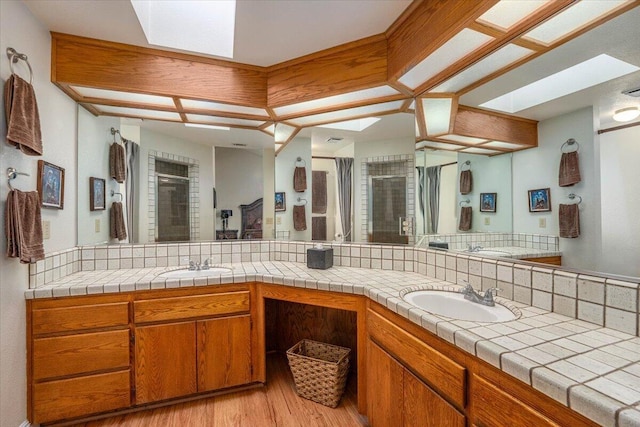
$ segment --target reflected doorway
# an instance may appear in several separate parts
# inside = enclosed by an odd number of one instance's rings
[[[156,212],[157,222],[156,241],[160,242],[175,241],[190,241],[189,200],[189,188],[188,165],[156,160]]]
[[[407,216],[406,209],[406,176],[394,175],[388,175],[384,176],[370,176],[370,181],[369,185],[371,195],[369,206],[369,241],[373,243],[381,243],[404,244],[408,244],[408,236],[400,234],[401,220]]]

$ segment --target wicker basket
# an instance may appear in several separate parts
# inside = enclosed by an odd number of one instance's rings
[[[287,355],[298,395],[308,399],[333,408],[337,407],[344,392],[349,368],[349,357],[351,349],[305,339],[297,343],[287,351]]]

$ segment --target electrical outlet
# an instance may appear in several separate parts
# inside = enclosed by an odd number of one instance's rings
[[[539,228],[546,228],[546,218],[539,218]]]
[[[50,239],[50,221],[48,220],[44,220],[46,221],[42,221],[42,227],[43,239],[45,240]]]
[[[277,225],[281,225],[282,223],[282,219],[279,215],[276,219],[276,223]]]
[[[95,219],[95,232],[98,233],[100,232],[101,224],[100,219]]]
[[[484,217],[484,225],[488,225],[486,226],[490,225],[490,217]]]

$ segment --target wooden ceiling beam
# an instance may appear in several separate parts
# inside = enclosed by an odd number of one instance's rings
[[[489,112],[482,110],[461,105],[459,105],[453,126],[452,133],[458,135],[468,136],[482,139],[509,142],[523,145],[528,148],[537,147],[538,143],[537,125],[537,121],[515,117],[493,112]]]

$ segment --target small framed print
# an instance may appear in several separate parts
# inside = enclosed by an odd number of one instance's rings
[[[286,211],[286,196],[285,192],[276,192],[275,195],[275,210],[276,212],[281,211]]]
[[[106,183],[104,179],[94,177],[90,177],[90,211],[105,210],[106,205],[105,201],[106,197],[105,192],[105,187]]]
[[[480,193],[480,212],[491,212],[495,213],[497,206],[497,193]]]
[[[46,208],[63,209],[64,199],[64,177],[65,169],[42,160],[38,160],[38,173],[37,190],[40,196],[41,207]]]
[[[550,188],[544,188],[542,189],[528,190],[529,208],[529,212],[547,212],[551,211]]]

